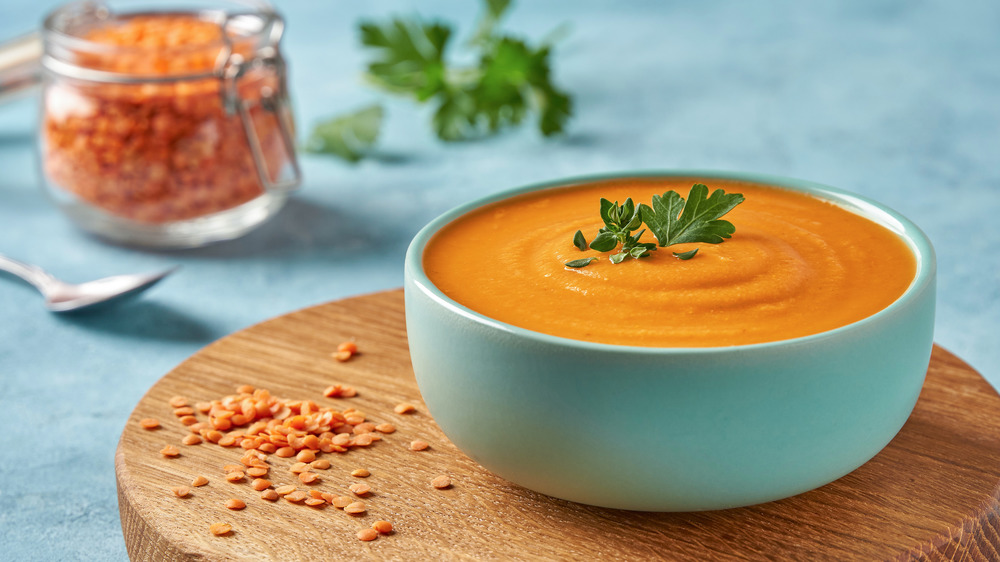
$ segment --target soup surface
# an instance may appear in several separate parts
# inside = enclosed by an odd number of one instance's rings
[[[775,341],[823,332],[863,319],[887,307],[907,289],[917,272],[914,254],[900,238],[881,225],[829,202],[794,191],[730,180],[668,179],[635,179],[583,184],[522,195],[475,210],[446,225],[429,241],[423,256],[424,269],[432,283],[457,302],[484,315],[518,327],[567,338],[613,344],[654,347],[716,347]],[[603,224],[599,216],[600,198],[649,204],[652,196],[673,189],[686,198],[693,183],[706,183],[711,191],[722,188],[728,193],[743,193],[746,200],[722,218],[735,224],[736,233],[721,244],[681,244],[655,250],[649,257],[612,264],[610,254],[576,248],[571,240],[579,228],[590,242]],[[564,262],[591,256],[601,258],[584,268],[565,267]],[[696,257],[683,262],[671,254],[699,248]],[[657,242],[648,230],[641,241]]]

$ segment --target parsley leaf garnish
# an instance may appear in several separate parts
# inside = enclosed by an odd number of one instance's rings
[[[636,230],[642,225],[640,210],[629,197],[621,206],[617,201],[613,203],[606,199],[601,198],[601,217],[605,225],[590,244],[590,248],[602,252],[612,251],[621,245],[621,250],[609,257],[613,263],[619,263],[630,257],[635,258],[645,257],[657,246],[652,243],[643,243],[638,241],[645,230],[632,234]]]
[[[364,23],[360,25],[361,43],[375,51],[377,58],[368,64],[368,75],[376,84],[389,91],[412,95],[419,101],[426,101],[446,88],[444,54],[452,29],[439,23],[430,23],[396,18],[384,24]]]
[[[357,162],[366,155],[377,139],[384,112],[381,106],[373,105],[319,124],[314,129],[304,147],[308,152],[334,154],[350,162]]]
[[[695,184],[690,190],[687,201],[672,189],[661,196],[653,195],[652,200],[652,207],[644,204],[640,206],[642,218],[656,238],[661,247],[682,243],[700,242],[717,244],[730,237],[735,231],[734,225],[728,221],[717,220],[745,200],[742,194],[727,194],[721,189],[717,189],[708,197],[708,187],[703,184]]]
[[[604,225],[590,244],[591,249],[602,252],[610,252],[621,246],[621,250],[609,257],[610,261],[617,264],[629,258],[637,259],[648,255],[657,248],[657,244],[639,242],[645,229],[633,234],[644,223],[656,238],[660,247],[670,246],[675,244],[699,242],[717,244],[732,236],[735,231],[734,224],[720,218],[745,200],[742,194],[727,194],[721,189],[715,190],[709,197],[707,185],[695,184],[689,192],[687,201],[673,190],[652,197],[652,206],[641,204],[637,207],[630,197],[622,204],[602,198],[600,204],[600,215]],[[679,259],[688,261],[697,254],[698,248],[689,251],[671,253]],[[597,258],[588,258],[566,263],[568,267],[584,267]],[[574,238],[574,245],[580,246],[579,241],[584,239],[582,232],[578,230]]]
[[[446,142],[472,140],[496,134],[507,128],[518,126],[533,115],[537,115],[537,128],[546,137],[562,134],[573,110],[572,97],[554,84],[551,71],[552,45],[548,39],[534,46],[522,38],[501,32],[500,24],[512,0],[484,0],[484,9],[473,36],[462,47],[474,50],[473,56],[461,57],[474,63],[459,66],[449,63],[448,56],[454,29],[449,25],[438,21],[427,22],[418,17],[397,17],[381,22],[364,22],[360,24],[360,42],[373,55],[367,66],[366,76],[373,85],[389,93],[406,96],[433,107],[432,127],[438,137]],[[347,134],[345,127],[332,125],[345,118],[341,117],[319,125],[326,133],[313,132],[330,140],[316,145],[314,151],[330,153],[355,161],[362,156],[361,152],[342,149],[344,145],[351,145],[351,139],[335,139],[336,134]]]

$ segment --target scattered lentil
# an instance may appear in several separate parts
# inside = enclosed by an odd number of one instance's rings
[[[206,477],[198,475],[194,478],[191,485],[195,487],[200,487],[205,485],[209,483],[209,481]]]
[[[286,500],[296,503],[301,502],[306,499],[307,495],[304,491],[297,490],[293,492],[284,496]]]
[[[401,403],[394,407],[395,413],[400,414],[406,414],[411,413],[416,411],[416,407],[411,404],[407,403]]]
[[[325,459],[319,459],[309,464],[313,468],[322,470],[329,469],[331,465],[329,461]]]
[[[320,498],[306,498],[304,504],[314,507],[323,506],[327,505],[327,503],[324,499]]]
[[[276,501],[280,496],[275,490],[271,489],[265,489],[261,494],[261,498],[268,501]]]
[[[364,541],[373,541],[378,537],[378,533],[375,529],[371,528],[365,528],[358,531],[357,536],[359,540]]]
[[[365,496],[370,493],[371,487],[364,483],[354,483],[349,488],[351,492],[358,496]]]
[[[414,451],[421,451],[425,450],[430,446],[427,442],[420,440],[415,440],[410,443],[410,449]]]
[[[446,475],[440,475],[433,479],[431,483],[434,488],[440,489],[444,489],[449,488],[452,484],[450,477]]]
[[[216,536],[222,536],[227,534],[231,532],[232,528],[231,524],[225,523],[213,523],[209,528],[211,533]]]
[[[170,458],[176,457],[180,455],[180,451],[176,447],[172,445],[167,445],[161,449],[160,452],[163,456]]]
[[[181,439],[183,445],[194,445],[202,443],[202,438],[197,435],[190,434]]]
[[[225,505],[228,509],[235,510],[243,510],[246,506],[245,502],[241,500],[236,498],[232,498],[227,501]]]
[[[316,474],[311,472],[305,471],[307,472],[302,472],[297,476],[301,482],[305,484],[312,484],[316,482],[320,477]]]
[[[188,496],[191,490],[186,486],[178,486],[171,489],[175,496],[182,498]]]
[[[380,520],[376,521],[372,524],[372,528],[376,530],[379,533],[383,534],[387,534],[391,533],[393,528],[391,522]]]
[[[366,505],[362,502],[352,502],[343,508],[345,512],[354,515],[363,514],[366,510]]]
[[[175,408],[185,407],[188,403],[186,398],[182,396],[175,396],[168,400],[169,405]]]
[[[160,427],[160,423],[158,420],[151,418],[145,418],[147,419],[142,419],[139,423],[142,428],[149,430],[156,429]]]
[[[334,507],[339,509],[343,509],[350,505],[354,502],[352,498],[348,496],[336,496],[329,500]]]
[[[271,487],[272,483],[268,480],[261,478],[256,478],[251,484],[252,488],[257,491],[262,491],[270,487]]]
[[[395,426],[390,423],[383,423],[375,426],[375,430],[382,433],[389,434],[394,433],[396,430]]]
[[[284,485],[276,488],[275,491],[278,495],[282,495],[283,496],[291,493],[296,491],[296,487],[292,485]]]
[[[359,468],[352,471],[350,476],[361,478],[365,478],[372,474],[368,470],[363,468]]]
[[[228,473],[225,477],[225,479],[230,482],[235,483],[241,482],[245,479],[245,474],[241,471],[235,471]]]

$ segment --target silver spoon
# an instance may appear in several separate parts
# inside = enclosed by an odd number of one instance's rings
[[[59,312],[76,311],[114,302],[141,293],[175,270],[176,267],[156,274],[141,274],[121,275],[104,278],[80,284],[70,284],[57,279],[40,268],[0,255],[0,271],[5,271],[22,279],[36,288],[45,297],[45,305],[50,311]]]

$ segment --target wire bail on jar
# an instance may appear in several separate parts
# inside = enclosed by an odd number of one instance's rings
[[[246,61],[243,56],[235,52],[227,29],[234,18],[234,14],[227,14],[224,21],[220,24],[224,46],[217,61],[215,72],[221,82],[220,92],[223,106],[228,114],[238,114],[244,129],[261,185],[268,191],[290,191],[301,183],[301,171],[295,154],[294,127],[291,121],[287,95],[285,62],[277,47],[283,33],[284,23],[278,18],[272,18],[266,44],[254,59]],[[253,66],[266,67],[272,69],[277,77],[278,91],[274,91],[268,86],[261,86],[259,105],[277,118],[284,148],[289,157],[290,177],[283,179],[271,173],[265,161],[260,140],[253,125],[253,120],[249,110],[251,103],[242,98],[237,87],[239,79]],[[277,182],[271,177],[278,177]]]

